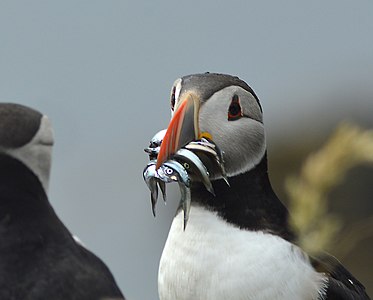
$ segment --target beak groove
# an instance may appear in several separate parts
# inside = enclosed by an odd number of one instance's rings
[[[164,162],[172,157],[178,150],[192,141],[197,140],[200,134],[198,118],[199,120],[199,113],[200,103],[197,97],[191,94],[187,94],[185,98],[177,105],[175,112],[170,122],[160,148],[157,160],[156,169],[158,169]]]

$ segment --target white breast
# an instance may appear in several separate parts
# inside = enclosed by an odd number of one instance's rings
[[[188,223],[185,231],[183,231],[183,218],[182,213],[178,214],[173,221],[165,247],[160,262],[158,284],[160,300],[187,300],[252,299],[258,300],[293,299],[323,299],[325,292],[327,280],[322,274],[315,272],[310,264],[306,255],[297,247],[277,236],[268,233],[247,231],[228,224],[214,213],[198,206],[192,206]]]

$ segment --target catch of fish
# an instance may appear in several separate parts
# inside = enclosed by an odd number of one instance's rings
[[[200,158],[196,153],[205,155],[219,167],[220,174],[229,186],[224,166],[223,154],[215,144],[206,138],[191,142],[177,151],[171,158],[165,162],[157,169],[156,167],[158,155],[162,141],[166,133],[166,130],[161,130],[151,139],[149,147],[143,150],[149,155],[149,162],[143,172],[143,177],[150,191],[153,216],[155,216],[155,208],[160,188],[162,194],[163,200],[166,201],[166,183],[177,182],[179,186],[181,194],[180,202],[184,213],[184,230],[188,220],[191,202],[191,174],[196,175],[209,192],[214,195],[214,190],[210,179],[210,175],[206,167]]]

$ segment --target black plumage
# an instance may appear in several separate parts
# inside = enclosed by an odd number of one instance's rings
[[[314,267],[318,272],[322,272],[329,275],[329,279],[326,300],[368,300],[370,299],[365,290],[365,287],[334,257],[328,254],[324,253],[318,257],[312,257],[311,261]]]
[[[110,271],[99,258],[76,242],[71,234],[59,219],[50,204],[45,190],[38,177],[23,162],[5,152],[0,153],[0,299],[25,300],[47,299],[60,300],[74,299],[79,300],[118,299],[124,299]],[[19,128],[29,128],[29,133],[24,134],[23,138],[18,137],[17,147],[27,143],[37,131],[42,115],[25,107],[1,104],[0,109],[0,115],[7,116],[0,120],[0,145],[15,146],[15,142],[11,142],[11,135],[3,129],[10,130],[14,128],[20,134]],[[26,117],[18,120],[9,116],[10,112],[15,112],[16,110]],[[12,123],[5,124],[6,120]]]
[[[189,75],[182,77],[183,87],[191,87],[197,86],[200,94],[200,98],[202,102],[208,99],[216,92],[230,86],[238,86],[244,89],[252,94],[256,100],[261,110],[262,110],[261,105],[259,99],[252,88],[244,81],[238,77],[224,74],[216,73],[211,73],[207,72],[202,74],[195,74]]]
[[[272,188],[268,176],[266,154],[257,166],[248,172],[229,178],[229,187],[223,179],[213,181],[213,185],[215,192],[215,196],[210,193],[198,182],[193,183],[192,190],[192,197],[193,201],[208,207],[228,222],[246,230],[261,230],[278,235],[290,241],[294,241],[294,234],[290,228],[288,221],[289,214],[287,209],[275,194]]]

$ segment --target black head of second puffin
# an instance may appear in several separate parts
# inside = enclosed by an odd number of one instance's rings
[[[51,124],[48,118],[37,111],[22,105],[9,103],[0,103],[0,154],[3,161],[10,160],[16,161],[24,167],[25,172],[29,172],[34,175],[44,191],[47,194],[49,183],[49,179],[51,163],[53,140],[53,134]],[[2,166],[1,174],[11,172],[12,168],[5,170],[5,166],[3,162]]]

